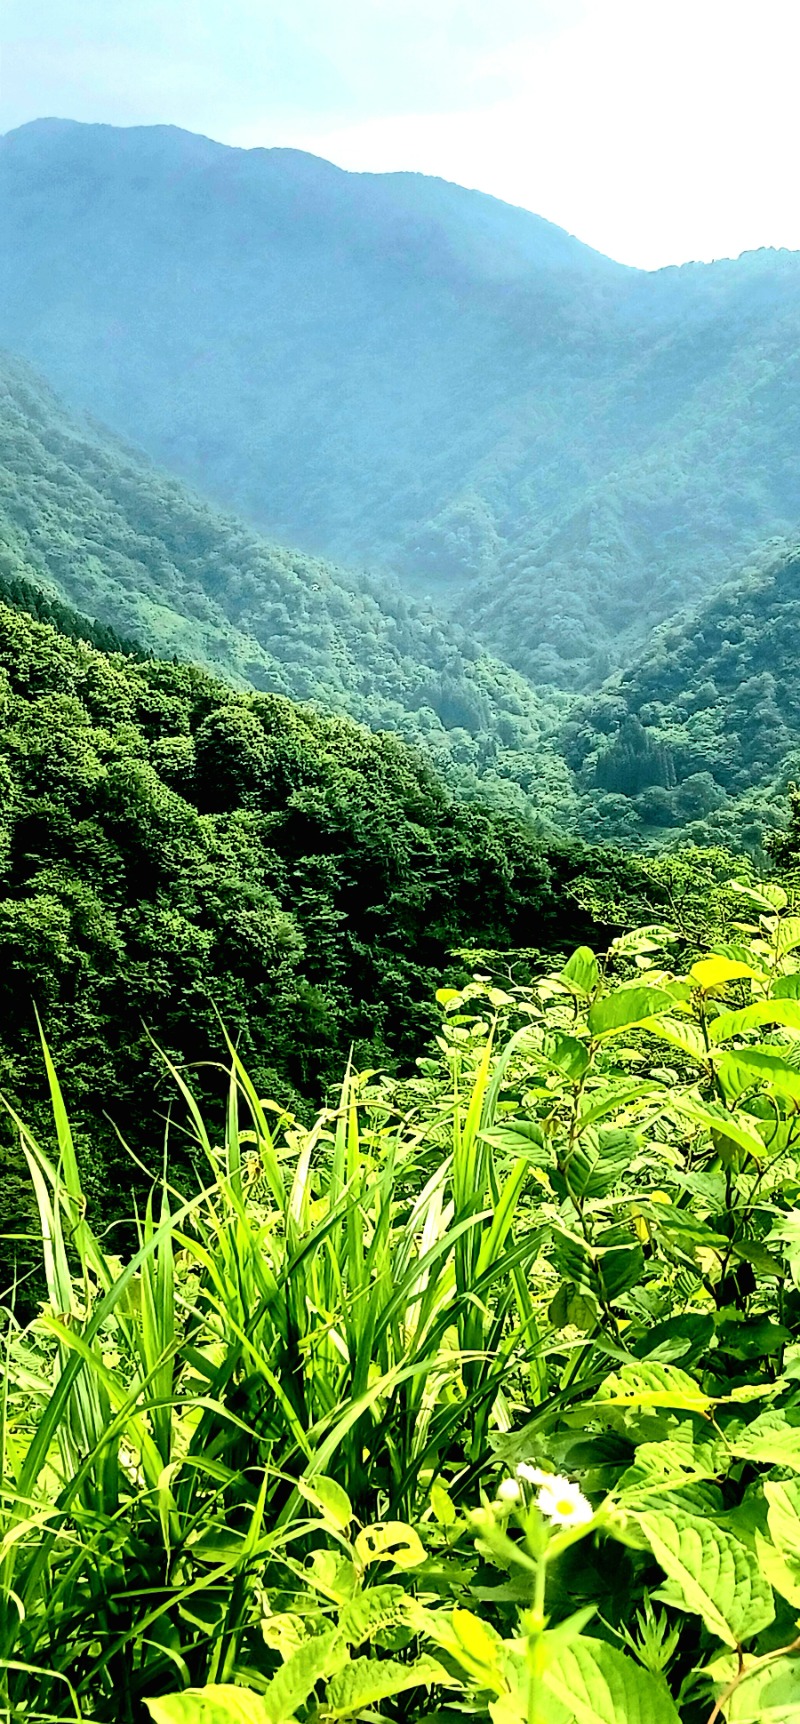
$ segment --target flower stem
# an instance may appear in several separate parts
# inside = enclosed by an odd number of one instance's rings
[[[538,1559],[534,1587],[531,1629],[528,1641],[529,1685],[528,1692],[528,1724],[544,1724],[544,1715],[540,1708],[541,1694],[541,1680],[544,1663],[545,1608],[547,1563],[546,1554],[541,1554]]]

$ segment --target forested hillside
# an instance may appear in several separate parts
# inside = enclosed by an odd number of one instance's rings
[[[369,576],[348,575],[316,559],[275,546],[212,508],[97,427],[71,417],[23,363],[0,356],[0,577],[30,580],[155,654],[191,659],[221,672],[238,685],[286,694],[391,730],[421,749],[460,791],[535,814],[547,825],[569,823],[576,805],[572,781],[552,742],[556,707],[537,696],[521,675],[489,658],[466,632]]]
[[[780,825],[789,781],[800,776],[800,548],[796,544],[771,547],[738,578],[727,583],[700,608],[661,627],[634,666],[573,707],[562,733],[562,745],[583,790],[583,829],[635,841],[668,837],[677,830],[701,843],[718,840],[757,848],[763,831]]]
[[[88,1156],[85,1179],[93,1199],[130,1197],[131,1168],[113,1127],[140,1148],[141,1126],[165,1072],[153,1042],[193,1070],[200,1087],[217,1081],[202,1064],[224,1054],[223,1024],[236,1036],[260,1092],[298,1105],[321,1097],[352,1049],[361,1065],[408,1063],[436,1024],[431,997],[458,947],[526,948],[565,941],[592,922],[574,894],[583,880],[602,919],[605,874],[617,893],[637,871],[620,858],[543,845],[531,827],[451,799],[418,758],[394,740],[268,694],[242,695],[193,666],[109,654],[0,604],[0,1094],[32,1107],[45,1079],[34,1014],[41,1013]],[[4,1176],[0,1233],[19,1231],[21,1191],[16,1150]],[[176,1171],[183,1165],[180,1138],[174,1148]]]
[[[525,211],[420,175],[352,175],[293,150],[233,150],[169,127],[127,130],[44,120],[0,140],[0,340],[31,358],[66,395],[283,540],[357,565],[382,566],[466,619],[486,645],[533,676],[569,685],[599,681],[678,605],[701,598],[769,536],[795,531],[798,505],[800,258],[784,251],[648,274],[622,268]]]

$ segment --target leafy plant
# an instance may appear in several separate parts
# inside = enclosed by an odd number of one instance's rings
[[[9,1719],[153,1720],[155,1724],[286,1724],[314,1719],[468,1713],[501,1724],[662,1724],[790,1718],[797,1686],[800,1585],[800,1188],[795,1132],[800,1085],[800,922],[779,885],[735,888],[738,912],[723,941],[682,966],[676,934],[656,925],[619,937],[603,955],[580,947],[564,965],[524,986],[479,975],[464,989],[442,989],[440,1045],[409,1080],[348,1072],[339,1101],[310,1127],[264,1104],[232,1046],[226,1124],[218,1144],[179,1072],[172,1075],[209,1182],[187,1201],[164,1179],[139,1219],[139,1249],[124,1266],[89,1226],[66,1110],[46,1052],[58,1148],[55,1158],[16,1120],[41,1219],[48,1301],[26,1328],[7,1318],[2,1470],[2,1697]]]

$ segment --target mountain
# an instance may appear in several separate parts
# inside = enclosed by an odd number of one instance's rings
[[[562,744],[584,794],[583,828],[585,832],[637,841],[669,838],[676,830],[702,844],[719,841],[758,850],[764,833],[782,826],[788,783],[800,775],[800,542],[766,548],[762,556],[693,611],[662,624],[633,666],[609,680],[598,693],[574,704],[563,729]]]
[[[800,492],[800,255],[780,252],[650,273],[625,269],[532,214],[426,176],[350,174],[295,150],[235,150],[169,127],[121,129],[41,120],[0,139],[0,339],[39,366],[64,395],[278,538],[356,566],[379,567],[412,592],[427,592],[524,673],[568,686],[600,680],[679,604],[701,599],[768,537],[796,530]]]
[[[557,712],[535,694],[520,674],[491,660],[460,626],[437,617],[383,582],[339,571],[322,561],[270,544],[240,522],[223,516],[98,427],[70,415],[25,364],[0,354],[0,579],[8,593],[21,582],[73,607],[114,634],[114,641],[95,635],[96,644],[132,639],[156,654],[196,661],[220,672],[240,688],[268,690],[348,714],[377,729],[390,729],[418,748],[465,794],[499,802],[552,824],[568,822],[576,804],[571,777],[551,741]]]

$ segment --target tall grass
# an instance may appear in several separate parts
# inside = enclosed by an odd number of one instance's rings
[[[208,1175],[204,1188],[186,1202],[160,1179],[138,1223],[138,1250],[123,1265],[89,1223],[66,1108],[46,1049],[57,1151],[51,1155],[14,1115],[39,1207],[46,1303],[25,1329],[8,1313],[0,1437],[0,1717],[8,1721],[87,1719],[139,1724],[142,1698],[208,1682],[266,1683],[272,1664],[258,1625],[259,1595],[277,1564],[301,1560],[310,1540],[307,1495],[322,1474],[343,1486],[361,1520],[414,1520],[443,1467],[452,1493],[468,1495],[487,1456],[490,1421],[507,1424],[507,1383],[524,1370],[528,1403],[542,1390],[527,1271],[541,1241],[519,1218],[529,1162],[500,1166],[488,1141],[501,1081],[489,1045],[465,1092],[450,1108],[451,1144],[432,1155],[421,1132],[396,1117],[349,1072],[337,1108],[323,1112],[309,1131],[265,1107],[231,1046],[225,1131],[217,1144],[181,1074],[172,1074]]]

